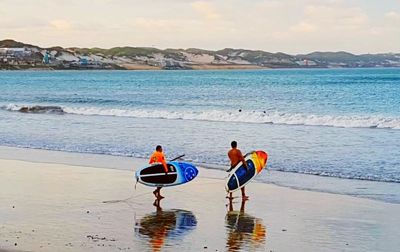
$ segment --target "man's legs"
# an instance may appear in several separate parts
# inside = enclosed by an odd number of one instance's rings
[[[164,198],[160,193],[161,187],[159,187],[158,192],[158,199],[163,199]]]
[[[249,200],[247,199],[250,197],[246,196],[245,191],[245,187],[243,187],[241,188],[242,196],[242,200]]]
[[[158,197],[160,199],[165,197],[161,196],[160,192],[161,188],[162,187],[157,187],[158,188],[154,191],[153,192],[153,193],[157,199]]]
[[[153,193],[157,199],[159,193],[160,187],[157,187],[153,192]]]
[[[233,199],[231,198],[229,198],[229,210],[227,211],[231,211],[229,212],[233,211]]]

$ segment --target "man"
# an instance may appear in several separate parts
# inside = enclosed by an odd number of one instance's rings
[[[157,163],[161,163],[163,166],[166,174],[167,172],[168,174],[168,169],[164,154],[160,145],[158,145],[156,146],[156,150],[151,156],[149,162],[149,164]],[[157,188],[153,193],[157,199],[161,199],[164,198],[160,193],[161,187],[157,187]]]
[[[228,156],[231,162],[231,168],[227,171],[230,171],[231,170],[241,162],[242,162],[247,171],[247,168],[248,170],[247,164],[240,150],[238,149],[237,148],[237,143],[236,141],[232,141],[231,144],[232,149],[228,151]],[[242,196],[242,200],[247,200],[248,198],[245,193],[245,187],[243,187],[241,188]],[[232,193],[230,193],[229,199],[232,199]]]

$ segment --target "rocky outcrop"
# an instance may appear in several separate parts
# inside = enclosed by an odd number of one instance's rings
[[[36,105],[38,106],[25,106],[21,107],[18,111],[24,113],[49,113],[64,114],[64,110],[59,106],[40,106]]]

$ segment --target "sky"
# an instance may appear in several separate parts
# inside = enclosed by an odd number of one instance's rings
[[[119,46],[155,47],[163,49],[168,48],[200,48],[214,50],[228,48],[257,49],[272,52],[282,52],[294,54],[318,51],[346,51],[358,54],[365,53],[400,52],[400,0],[198,0],[66,0],[0,0],[0,39],[12,39],[44,47],[56,46],[71,47],[94,47],[109,48]]]

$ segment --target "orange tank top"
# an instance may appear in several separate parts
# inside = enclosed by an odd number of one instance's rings
[[[161,152],[155,151],[151,156],[149,162],[149,164],[158,163],[162,163],[164,167],[166,173],[167,172],[168,172],[167,164],[166,163],[164,154]]]

